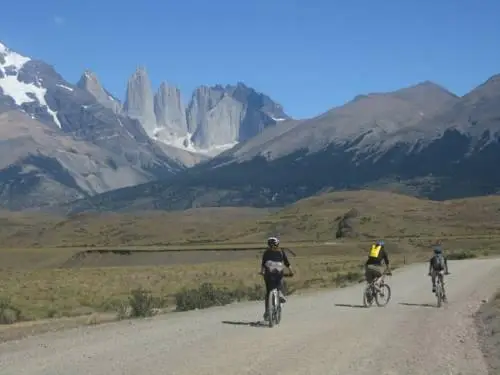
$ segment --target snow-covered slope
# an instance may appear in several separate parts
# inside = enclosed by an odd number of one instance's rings
[[[23,106],[23,104],[36,102],[49,113],[56,125],[61,129],[61,124],[58,118],[57,112],[51,109],[47,103],[45,97],[47,90],[40,79],[33,82],[26,82],[19,76],[22,69],[31,59],[12,51],[0,42],[0,87],[1,93],[11,98],[17,106]],[[74,90],[70,87],[59,84],[59,86],[71,91]]]

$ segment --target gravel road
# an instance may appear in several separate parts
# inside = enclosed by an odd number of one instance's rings
[[[270,329],[251,322],[261,320],[263,304],[254,302],[163,316],[145,320],[125,321],[46,334],[0,344],[0,374],[46,375],[153,374],[197,375],[208,374],[226,375],[245,374],[344,374],[439,374],[474,375],[489,374],[478,342],[472,314],[479,308],[483,299],[489,298],[500,284],[500,259],[450,261],[450,274],[446,280],[449,302],[440,309],[435,308],[435,300],[427,273],[427,264],[418,264],[397,270],[387,280],[393,290],[392,300],[385,308],[360,308],[363,284],[334,291],[323,291],[300,296],[291,296],[285,307],[281,326]]]

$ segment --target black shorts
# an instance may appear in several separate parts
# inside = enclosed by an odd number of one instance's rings
[[[382,273],[380,269],[380,266],[376,265],[366,265],[365,268],[365,277],[367,282],[370,283],[376,279],[382,276]]]
[[[270,273],[272,272],[266,272],[264,278],[266,286],[266,290],[269,292],[271,290],[275,288],[279,288],[281,284],[283,277],[283,272],[276,272]]]

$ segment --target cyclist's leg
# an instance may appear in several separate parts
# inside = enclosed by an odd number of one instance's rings
[[[373,271],[369,265],[366,265],[365,268],[365,279],[367,283],[368,284],[369,284],[374,280],[374,276]]]
[[[444,275],[443,275],[440,273],[439,275],[441,284],[442,286],[443,299],[446,301],[446,293],[444,281]]]
[[[265,287],[266,291],[264,300],[265,304],[264,320],[266,320],[268,317],[268,309],[269,295],[272,288],[272,284],[269,275],[265,275],[264,278],[265,283]]]
[[[374,283],[374,284],[377,289],[377,285],[379,284],[380,279],[382,276],[382,272],[380,267],[375,265],[370,265],[369,268],[371,271],[371,278]]]
[[[436,272],[433,268],[431,271],[432,293],[433,291],[433,294],[436,290]]]
[[[365,265],[364,269],[365,273],[365,275],[364,273],[366,283],[367,283],[371,282],[369,280],[369,271],[367,265]]]
[[[279,295],[281,303],[286,303],[287,300],[286,299],[284,291],[284,286],[283,282],[284,280],[283,273],[276,277],[278,277],[277,284],[278,282],[278,287]]]

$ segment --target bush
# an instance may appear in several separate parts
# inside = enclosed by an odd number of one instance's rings
[[[154,315],[154,310],[157,306],[156,302],[150,291],[145,290],[141,288],[139,288],[132,291],[129,300],[129,304],[131,309],[130,314],[131,317],[148,317]]]
[[[242,285],[233,290],[226,288],[218,288],[210,283],[203,283],[200,287],[191,289],[185,289],[179,292],[175,295],[176,305],[176,311],[185,311],[197,309],[202,309],[214,306],[222,306],[236,301],[247,300],[258,300],[263,298],[264,294],[264,288],[260,285],[255,285],[252,287],[246,287]]]
[[[356,282],[363,281],[364,277],[362,273],[350,271],[346,273],[341,273],[337,274],[334,278],[334,282],[338,285],[343,286],[347,284]]]
[[[12,324],[17,322],[21,320],[21,312],[19,309],[12,305],[10,298],[0,298],[0,324]]]
[[[448,260],[460,260],[476,258],[477,256],[478,255],[474,253],[469,251],[460,251],[462,252],[451,253],[447,256]]]

